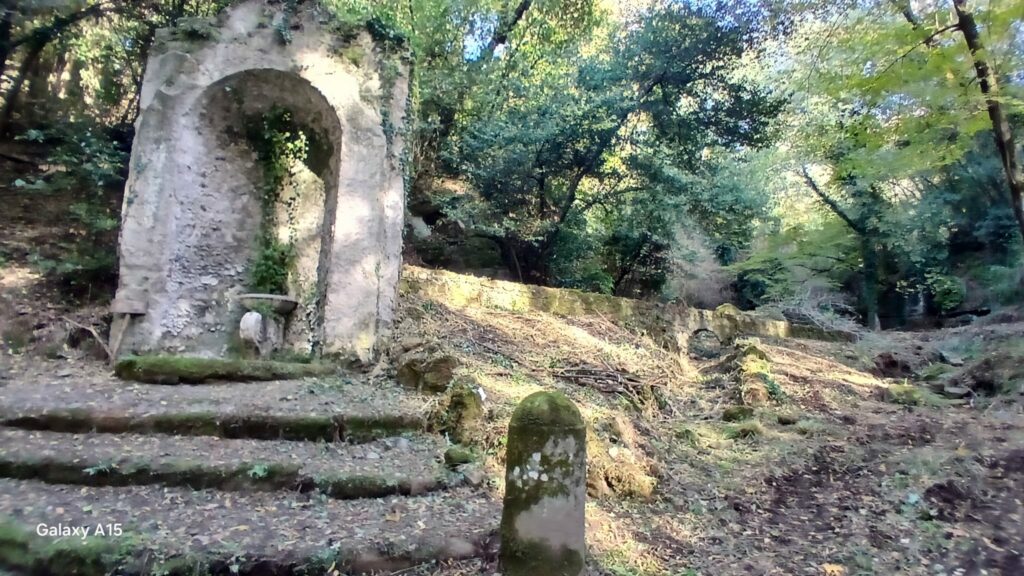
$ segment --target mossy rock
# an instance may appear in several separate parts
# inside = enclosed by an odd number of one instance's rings
[[[435,392],[444,392],[451,383],[459,363],[455,357],[427,347],[404,353],[400,359],[396,378],[400,385],[422,391]]]
[[[750,419],[754,414],[754,409],[749,406],[730,406],[723,411],[722,420],[726,422],[737,422]]]
[[[910,406],[916,406],[924,404],[924,390],[912,385],[892,385],[884,390],[884,399],[886,402]]]
[[[198,384],[214,381],[232,381],[241,382],[292,379],[330,375],[338,371],[333,365],[317,363],[294,363],[252,360],[235,360],[208,358],[165,356],[133,356],[121,359],[115,365],[114,372],[121,379],[158,384]]]
[[[535,392],[520,402],[513,414],[510,427],[528,428],[533,427],[556,428],[569,430],[581,427],[582,417],[578,409],[564,394],[552,392]]]
[[[446,466],[453,469],[461,465],[475,462],[477,458],[473,450],[467,447],[460,445],[453,445],[446,450],[444,454],[444,459]]]
[[[760,423],[752,421],[728,426],[724,432],[724,436],[729,439],[738,440],[751,440],[763,434],[764,430]]]
[[[691,428],[684,426],[679,426],[674,431],[674,437],[678,440],[695,447],[700,444],[700,437],[698,432]]]
[[[934,382],[943,379],[943,377],[952,373],[954,369],[950,365],[941,363],[935,363],[925,367],[919,371],[919,377],[922,381],[929,382]]]
[[[770,397],[769,393],[764,381],[761,377],[757,376],[749,377],[744,375],[741,380],[739,391],[740,400],[743,405],[750,407],[761,407],[765,406],[769,403]]]
[[[958,401],[945,399],[930,391],[913,385],[893,385],[883,390],[882,399],[887,402],[907,406],[928,406],[937,407],[955,404]]]
[[[755,358],[769,364],[771,360],[767,352],[756,342],[749,342],[740,346],[740,357],[744,359],[751,358]]]
[[[606,498],[612,496],[623,498],[633,498],[646,499],[652,496],[657,486],[657,480],[646,472],[640,465],[630,460],[613,460],[605,443],[592,427],[588,427],[587,438],[587,495],[593,498]]]
[[[690,337],[687,344],[687,350],[690,357],[697,359],[709,360],[717,358],[721,356],[723,347],[721,340],[713,331],[706,329],[701,329],[694,332]]]
[[[441,402],[428,419],[429,428],[433,431],[445,434],[454,441],[463,444],[472,445],[478,442],[482,433],[483,424],[487,414],[479,391],[480,387],[474,378],[466,377],[460,377],[451,387],[445,396],[445,400]]]
[[[645,473],[640,467],[633,463],[617,464],[605,469],[605,479],[612,492],[621,497],[640,499],[649,499],[654,493],[657,483],[656,479]]]
[[[777,415],[776,420],[779,425],[786,426],[791,426],[797,424],[800,420],[799,414],[789,413],[781,413]]]

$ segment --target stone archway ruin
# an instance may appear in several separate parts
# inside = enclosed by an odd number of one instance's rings
[[[212,356],[226,356],[237,343],[238,322],[244,311],[237,296],[251,291],[250,277],[267,208],[260,196],[265,174],[245,128],[270,110],[285,110],[312,143],[305,165],[291,168],[284,195],[288,204],[271,210],[289,217],[288,241],[295,247],[294,266],[289,268],[287,290],[300,306],[288,319],[284,345],[295,352],[332,354],[370,361],[380,337],[390,325],[397,293],[404,205],[404,175],[400,160],[408,90],[406,66],[363,31],[339,35],[314,3],[304,3],[292,14],[288,41],[279,35],[282,6],[267,0],[247,0],[227,10],[215,19],[189,23],[186,29],[160,31],[147,69],[122,216],[119,287],[112,309],[116,316],[111,343],[122,353],[166,351]]]

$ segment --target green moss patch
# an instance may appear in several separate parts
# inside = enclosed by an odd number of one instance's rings
[[[474,462],[477,458],[473,451],[469,448],[459,445],[455,445],[448,448],[444,455],[445,464],[450,468],[454,468],[460,465]]]
[[[736,440],[749,440],[762,435],[765,431],[759,422],[751,421],[729,426],[725,429],[724,434],[726,438]]]
[[[892,385],[883,391],[883,400],[887,402],[907,406],[942,406],[951,404],[950,401],[942,398],[928,390],[911,385]]]
[[[336,367],[328,364],[308,363],[292,363],[269,361],[216,359],[208,358],[164,356],[135,356],[121,359],[115,364],[115,374],[121,379],[158,384],[199,384],[209,382],[244,382],[293,379],[331,375],[337,371]]]
[[[453,441],[462,444],[471,445],[477,442],[482,433],[483,424],[486,416],[484,405],[479,392],[480,386],[476,381],[470,378],[459,378],[447,392],[444,399],[431,414],[429,418],[429,429],[434,432],[443,433]]]
[[[726,422],[737,422],[750,419],[754,414],[753,408],[748,406],[730,406],[723,411],[722,420]]]
[[[18,461],[0,458],[0,477],[24,480],[33,480],[53,484],[70,484],[99,487],[112,487],[154,485],[191,488],[195,490],[212,489],[235,491],[264,491],[287,490],[301,493],[318,492],[337,499],[377,498],[386,496],[416,494],[441,488],[444,484],[442,475],[438,474],[428,478],[389,477],[364,474],[352,474],[323,477],[312,477],[302,473],[298,465],[275,463],[241,462],[229,467],[213,467],[187,462],[176,464],[152,465],[142,462],[123,462],[87,467],[75,463],[43,459],[32,461]]]
[[[74,433],[102,432],[109,433],[153,433],[194,436],[215,436],[224,438],[272,440],[316,441],[332,442],[337,441],[363,442],[423,429],[423,422],[414,416],[387,414],[363,416],[341,416],[227,415],[205,412],[158,414],[136,417],[103,415],[81,410],[67,410],[6,418],[0,424],[24,429]]]

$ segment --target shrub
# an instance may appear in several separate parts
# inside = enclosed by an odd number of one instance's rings
[[[966,295],[966,288],[964,283],[960,278],[951,275],[933,272],[927,272],[925,275],[925,283],[932,295],[935,303],[941,312],[945,313],[954,310],[962,304]]]
[[[62,291],[73,296],[107,294],[113,288],[116,277],[116,232],[119,225],[118,206],[113,193],[123,181],[128,155],[111,132],[86,122],[73,122],[47,130],[30,130],[16,138],[53,145],[49,161],[60,168],[44,178],[15,180],[14,187],[29,190],[71,192],[76,199],[69,207],[67,232],[53,253],[37,253],[29,259],[45,277],[55,282]]]

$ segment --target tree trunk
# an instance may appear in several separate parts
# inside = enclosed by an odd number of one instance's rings
[[[879,309],[878,296],[878,283],[879,257],[876,245],[871,235],[865,234],[860,237],[861,250],[863,263],[863,281],[861,298],[865,316],[865,324],[869,330],[878,330],[880,326],[878,313]]]
[[[1005,174],[1010,194],[1012,211],[1017,222],[1022,239],[1024,238],[1024,175],[1018,162],[1013,133],[999,101],[999,89],[995,72],[984,57],[984,48],[974,16],[967,5],[967,0],[954,0],[953,4],[958,18],[959,27],[972,56],[981,91],[985,97],[989,117],[992,125],[995,142]]]
[[[0,137],[7,134],[19,95],[30,72],[37,62],[46,44],[45,42],[33,42],[20,65],[17,78],[13,81],[5,97],[4,105],[0,113]]]
[[[10,47],[14,13],[13,6],[13,0],[0,0],[0,77],[1,79],[6,69],[6,64],[11,51]]]

